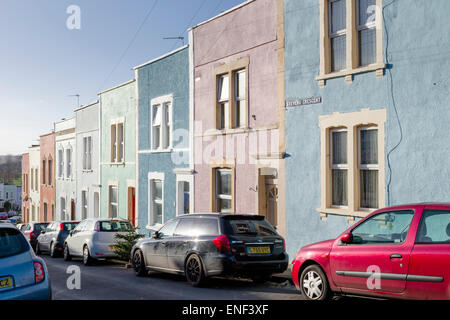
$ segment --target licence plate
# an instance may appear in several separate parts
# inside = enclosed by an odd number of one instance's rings
[[[109,248],[112,252],[115,248],[115,246],[111,245],[110,244]]]
[[[271,252],[270,247],[268,246],[263,246],[259,247],[248,247],[247,250],[248,254],[270,254]]]
[[[8,278],[0,278],[0,289],[8,288],[13,286],[13,282],[11,277],[6,277]]]

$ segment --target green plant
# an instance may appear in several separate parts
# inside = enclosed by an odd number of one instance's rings
[[[8,201],[7,200],[4,204],[4,208],[7,213],[11,208],[11,203]]]
[[[117,233],[115,236],[115,240],[116,244],[114,246],[114,252],[118,255],[119,259],[125,261],[129,262],[130,258],[131,250],[138,240],[145,236],[136,232],[137,228],[129,231],[125,233]]]

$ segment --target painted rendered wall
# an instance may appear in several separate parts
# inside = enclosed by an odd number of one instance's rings
[[[55,135],[52,133],[40,137],[40,165],[41,169],[40,174],[41,174],[40,197],[41,204],[40,213],[40,220],[48,222],[52,221],[52,205],[53,207],[54,213],[53,219],[56,219],[55,186],[55,151]],[[46,173],[45,186],[42,182],[42,176],[43,172],[42,169],[44,159],[46,162],[46,166],[45,175]],[[50,158],[52,162],[52,171],[51,176],[52,178],[50,182],[48,180],[48,171],[49,169],[48,162]],[[44,203],[48,204],[47,205],[47,220],[44,219]]]
[[[271,0],[256,0],[194,28],[193,33],[194,67],[194,99],[195,109],[194,113],[195,131],[194,143],[195,171],[195,212],[211,212],[211,162],[220,159],[230,159],[235,165],[235,197],[234,204],[236,213],[253,214],[258,213],[258,194],[256,190],[258,183],[258,161],[253,157],[258,153],[278,153],[277,77],[277,31],[276,2]],[[215,75],[214,69],[222,64],[234,62],[240,58],[249,58],[248,81],[248,117],[250,129],[226,135],[204,136],[205,132],[216,127],[214,114],[216,97]],[[243,142],[243,149],[229,147],[222,155],[213,154],[205,150],[214,142],[226,144],[227,139]],[[260,141],[260,149],[252,148],[248,145],[256,140]],[[278,167],[277,160],[268,161],[268,166]],[[261,148],[263,139],[267,141],[267,148]],[[267,136],[258,137],[260,133]]]
[[[138,149],[138,227],[142,233],[149,225],[149,201],[148,172],[154,172],[164,173],[164,187],[163,222],[170,220],[176,216],[176,179],[175,168],[189,169],[189,48],[185,47],[178,51],[136,69],[136,74],[138,90],[138,124],[139,128]],[[173,95],[172,115],[173,131],[173,148],[168,152],[151,153],[151,117],[150,112],[151,100],[166,95]],[[180,134],[182,138],[177,138]]]
[[[82,213],[82,191],[87,191],[88,198],[87,199],[87,218],[94,218],[94,192],[97,192],[100,198],[100,154],[99,128],[100,124],[100,111],[99,102],[80,108],[75,111],[76,117],[76,139],[77,151],[76,158],[77,168],[76,166],[77,176],[76,186],[77,194],[77,212],[81,219]],[[86,137],[91,137],[92,141],[92,151],[91,170],[83,170],[83,149],[84,145],[83,139]]]
[[[27,176],[26,181],[24,180],[23,179],[22,184],[23,188],[22,189],[22,220],[27,223],[29,209],[30,207],[29,196],[30,174],[29,157],[29,153],[26,153],[22,155],[22,179]]]
[[[55,212],[56,219],[71,219],[71,202],[74,201],[76,206],[77,199],[76,194],[76,156],[77,152],[75,135],[76,119],[75,117],[54,124],[55,130],[55,167],[56,183],[55,181],[56,189],[55,195],[56,209],[56,214]],[[66,150],[72,149],[72,157],[71,176],[67,176],[66,167]],[[64,161],[63,172],[63,177],[59,176],[58,168],[59,158],[58,151],[63,149],[63,157]],[[61,197],[65,199],[66,217],[62,217]],[[79,214],[75,209],[75,219],[79,219]]]
[[[448,109],[450,104],[448,71],[450,67],[448,56],[450,42],[446,35],[450,30],[446,13],[450,11],[450,2],[443,0],[431,1],[395,1],[383,11],[389,38],[388,55],[393,81],[393,93],[389,75],[386,70],[383,78],[376,78],[375,72],[355,75],[352,83],[346,83],[344,78],[328,80],[325,87],[320,88],[315,78],[319,73],[319,0],[285,0],[286,61],[286,99],[304,98],[322,95],[323,104],[289,108],[286,112],[286,147],[288,152],[286,183],[287,249],[292,258],[301,246],[318,241],[336,237],[349,226],[346,217],[328,215],[327,221],[322,221],[316,209],[320,207],[320,135],[317,117],[335,112],[347,113],[359,111],[364,108],[387,110],[387,121],[385,131],[385,156],[400,140],[400,131],[391,96],[393,94],[403,132],[403,137],[399,146],[391,155],[392,180],[390,188],[390,205],[413,202],[430,201],[448,201],[450,187],[448,158],[450,154],[448,143],[450,137],[447,131],[438,129],[447,127],[450,120]],[[385,171],[387,185],[390,171]],[[385,32],[384,37],[384,51],[387,45]]]
[[[39,222],[40,214],[40,146],[29,147],[29,155],[30,177],[30,209],[29,222],[34,221]],[[31,173],[32,175],[31,169],[38,170],[37,179],[37,189],[36,186],[35,173],[33,179],[31,179]],[[33,207],[34,209],[34,216],[33,213]],[[31,183],[33,180],[33,184]]]
[[[4,187],[4,196],[5,194],[4,200],[10,202],[11,206],[14,206],[16,203],[16,198],[17,186],[15,185],[9,184],[5,184]]]
[[[127,190],[128,186],[135,187],[136,165],[136,119],[135,82],[134,80],[99,94],[101,114],[101,157],[100,161],[101,169],[101,180],[100,211],[102,217],[108,217],[108,202],[109,204],[108,186],[114,184],[118,184],[118,193],[119,197],[118,204],[118,209],[119,217],[127,219]],[[111,134],[110,130],[111,122],[122,117],[124,121],[124,154],[125,162],[122,164],[111,164]]]

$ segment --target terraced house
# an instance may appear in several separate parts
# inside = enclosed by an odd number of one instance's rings
[[[136,218],[135,209],[136,169],[136,81],[132,80],[99,93],[100,113],[101,124],[100,131],[101,150],[100,155],[100,182],[101,186],[100,203],[100,212],[102,217],[107,217],[128,219],[134,223]]]
[[[41,204],[40,211],[40,221],[46,222],[50,222],[56,219],[55,210],[55,177],[54,173],[55,161],[55,136],[53,132],[40,137],[40,160],[41,164],[40,199]]]
[[[76,155],[76,197],[77,195],[76,211],[80,213],[80,219],[100,217],[100,138],[99,134],[100,122],[100,107],[98,101],[95,102],[81,107],[75,110],[76,122],[76,143],[78,151]]]
[[[447,160],[450,155],[450,150],[447,146],[450,135],[444,129],[450,121],[448,109],[450,103],[448,75],[450,64],[448,57],[449,39],[441,36],[450,32],[447,15],[450,10],[450,2],[443,0],[427,1],[343,0],[285,0],[286,68],[286,151],[289,155],[286,161],[286,181],[287,248],[291,257],[302,245],[335,237],[357,219],[364,217],[377,208],[398,204],[425,201],[448,201],[450,167]]]
[[[29,172],[30,190],[29,197],[30,213],[28,217],[28,222],[40,222],[40,164],[40,145],[32,145],[29,149]]]
[[[137,168],[138,190],[138,225],[141,232],[158,230],[162,224],[178,215],[193,212],[192,200],[193,182],[193,170],[190,159],[191,136],[189,131],[191,118],[189,92],[190,85],[189,68],[189,47],[185,46],[135,68],[138,97],[138,109],[137,113],[138,123],[138,164]]]
[[[77,200],[76,195],[76,154],[77,154],[75,129],[76,125],[76,117],[71,117],[73,118],[63,120],[54,124],[56,165],[56,183],[55,181],[56,189],[55,193],[56,209],[56,217],[61,220],[74,220],[80,218],[80,214],[76,212],[76,204]]]
[[[264,215],[283,235],[285,230],[284,205],[284,78],[283,70],[284,46],[282,1],[264,0],[251,0],[246,2],[192,28],[190,32],[193,53],[192,70],[194,81],[193,95],[194,103],[194,161],[195,165],[194,186],[195,212],[214,212]]]
[[[26,153],[22,154],[22,192],[21,196],[22,202],[22,218],[25,223],[27,223],[29,218],[30,210],[30,180],[29,153]],[[0,197],[1,199],[1,194]]]

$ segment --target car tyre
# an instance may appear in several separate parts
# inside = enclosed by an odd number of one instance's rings
[[[133,264],[133,266],[136,276],[141,277],[148,275],[148,272],[146,268],[143,255],[141,249],[140,251],[139,249],[134,252],[132,264]]]
[[[328,300],[332,298],[332,293],[326,276],[322,270],[318,265],[311,265],[306,268],[302,272],[299,280],[300,288],[302,295],[308,300],[316,300],[321,301]]]
[[[187,281],[194,287],[198,287],[202,285],[204,283],[205,277],[203,267],[200,259],[197,254],[192,254],[187,260],[185,267],[185,273]]]
[[[64,245],[64,254],[63,254],[65,262],[66,261],[71,261],[72,257],[71,257],[67,243],[65,244]]]
[[[83,248],[83,264],[86,266],[90,266],[92,264],[92,260],[89,249],[87,245],[86,244]]]
[[[53,241],[50,245],[50,257],[55,258],[56,258],[56,255],[54,242]]]
[[[42,254],[42,250],[41,252],[39,245],[39,242],[37,242],[35,247],[35,251],[36,255],[40,255]]]

